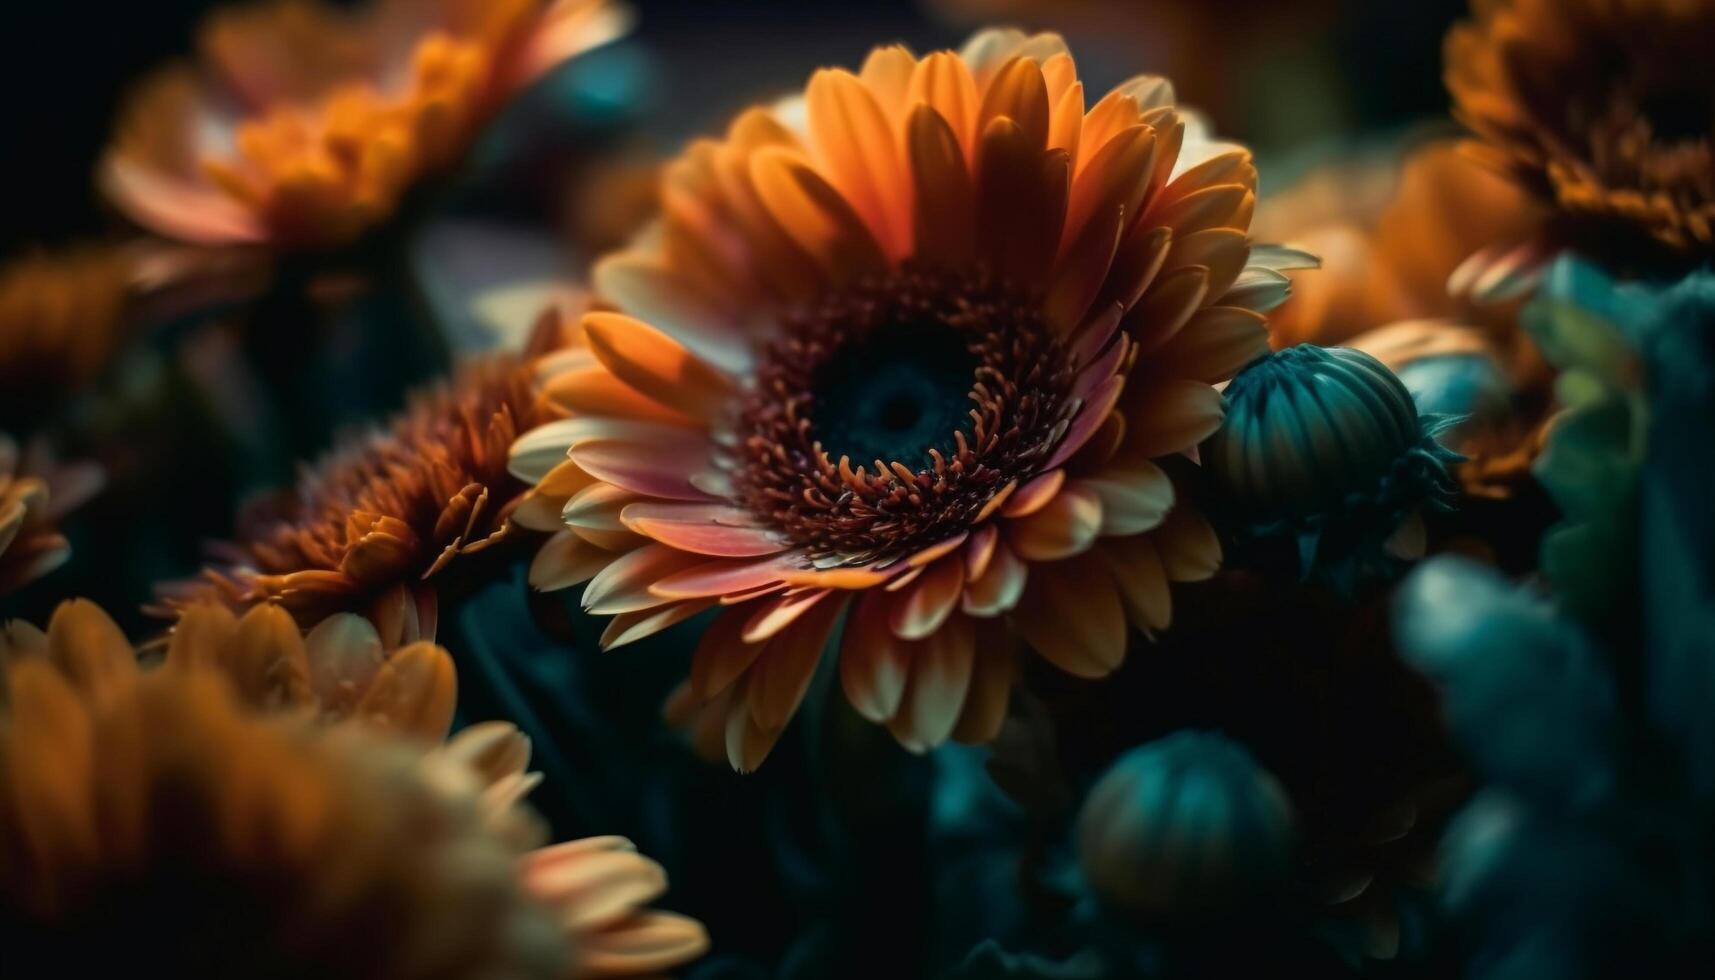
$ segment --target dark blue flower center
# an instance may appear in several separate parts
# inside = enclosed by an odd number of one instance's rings
[[[784,318],[782,334],[764,352],[742,410],[732,461],[738,500],[813,553],[851,561],[866,560],[936,543],[968,527],[996,492],[1035,473],[1076,405],[1069,395],[1074,374],[1068,353],[1042,319],[1036,304],[988,277],[907,269],[852,285]]]
[[[813,383],[815,434],[831,458],[849,457],[856,463],[872,464],[876,460],[904,462],[914,469],[931,464],[930,447],[951,454],[954,429],[969,428],[970,393],[979,362],[959,333],[944,323],[929,321],[887,324],[850,343],[819,369]]]

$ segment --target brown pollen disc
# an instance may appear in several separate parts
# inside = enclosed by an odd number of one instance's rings
[[[970,527],[996,493],[1037,473],[1077,407],[1070,393],[1075,373],[1070,356],[1033,305],[992,278],[906,270],[868,280],[786,318],[783,337],[768,348],[742,407],[733,463],[739,501],[820,559],[854,563],[910,552]]]

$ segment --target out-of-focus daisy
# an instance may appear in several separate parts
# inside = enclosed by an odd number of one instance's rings
[[[201,31],[197,64],[164,69],[136,91],[101,166],[101,184],[112,202],[138,223],[168,237],[203,244],[256,244],[284,248],[324,248],[348,242],[390,215],[416,182],[456,161],[480,127],[515,92],[567,58],[614,38],[626,25],[624,9],[601,0],[383,0],[353,12],[309,0],[267,0],[214,14]]]
[[[643,907],[666,889],[665,873],[622,838],[602,837],[536,849],[540,828],[516,803],[536,782],[527,772],[529,741],[504,722],[476,725],[434,749],[393,738],[394,732],[438,741],[451,714],[451,664],[444,651],[425,643],[386,654],[358,617],[331,619],[306,639],[282,611],[262,606],[238,620],[216,605],[191,608],[171,635],[162,668],[145,672],[119,628],[95,605],[75,600],[58,608],[45,631],[14,622],[0,632],[0,798],[0,837],[11,864],[0,894],[9,958],[77,973],[78,956],[115,948],[175,975],[224,976],[295,964],[327,976],[481,977],[494,976],[590,977],[654,972],[694,958],[708,943],[699,923]],[[352,915],[353,902],[373,914]]]
[[[1498,243],[1462,270],[1459,285],[1479,292],[1532,282],[1551,244],[1567,243],[1632,267],[1648,268],[1659,262],[1706,260],[1715,254],[1715,73],[1706,54],[1715,36],[1715,8],[1695,0],[1647,0],[1615,4],[1604,0],[1473,0],[1473,19],[1454,27],[1445,42],[1446,80],[1456,115],[1478,135],[1469,152],[1548,204],[1553,215],[1536,240]]]
[[[1378,326],[1406,320],[1447,318],[1485,327],[1506,350],[1524,341],[1516,323],[1516,304],[1477,304],[1468,296],[1454,296],[1447,285],[1452,274],[1469,256],[1497,242],[1515,242],[1537,226],[1541,211],[1524,192],[1467,157],[1453,141],[1433,139],[1404,153],[1372,151],[1322,165],[1260,204],[1255,232],[1313,250],[1322,260],[1321,269],[1293,274],[1293,296],[1268,318],[1272,342],[1277,350],[1303,343],[1338,345]]]
[[[1083,86],[1059,37],[997,30],[920,59],[899,46],[875,49],[858,74],[830,68],[812,76],[801,105],[751,109],[667,167],[660,226],[594,269],[596,291],[620,310],[585,316],[586,349],[547,388],[574,416],[529,433],[513,447],[513,472],[536,484],[532,506],[561,511],[566,525],[538,554],[531,580],[544,589],[587,581],[585,607],[615,617],[603,641],[618,646],[720,605],[697,651],[690,686],[718,723],[734,766],[756,767],[796,710],[841,615],[841,676],[852,705],[912,748],[992,736],[1005,710],[1012,671],[1007,625],[1053,663],[1078,676],[1102,677],[1124,658],[1130,627],[1162,629],[1171,615],[1168,583],[1211,575],[1221,557],[1212,529],[1180,497],[1168,469],[1220,424],[1219,383],[1268,348],[1263,312],[1284,300],[1293,253],[1250,247],[1256,173],[1246,149],[1209,141],[1161,77],[1136,77],[1087,107]]]
[[[101,470],[91,464],[57,464],[39,449],[22,455],[17,444],[11,437],[0,431],[0,594],[8,593],[62,565],[70,554],[70,544],[57,528],[61,518],[99,491],[103,480]]]
[[[401,413],[381,429],[352,438],[306,470],[293,491],[259,502],[241,521],[238,540],[222,547],[222,563],[195,580],[164,589],[168,607],[199,598],[216,598],[238,609],[265,600],[278,601],[308,628],[335,611],[355,611],[369,616],[394,644],[435,637],[439,590],[457,584],[480,556],[509,542],[522,530],[513,515],[527,485],[507,472],[508,451],[516,436],[565,413],[538,393],[537,372],[555,370],[565,333],[558,312],[543,317],[522,354],[498,353],[466,365],[453,379],[418,393]]]

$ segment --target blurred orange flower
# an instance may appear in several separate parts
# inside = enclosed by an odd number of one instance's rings
[[[307,0],[270,0],[259,5],[216,13],[201,31],[198,65],[169,67],[139,87],[119,123],[119,131],[101,166],[101,184],[115,205],[140,224],[170,238],[204,244],[260,244],[290,249],[343,245],[386,218],[420,179],[452,163],[508,96],[560,62],[620,34],[627,20],[622,8],[601,0],[384,0],[355,13]]]
[[[629,643],[708,608],[724,607],[699,643],[690,685],[716,721],[734,767],[754,770],[795,712],[842,612],[841,675],[851,704],[910,748],[992,737],[1005,711],[1013,670],[1008,624],[1044,657],[1076,676],[1101,677],[1122,662],[1132,628],[1163,629],[1170,619],[1170,583],[1209,576],[1221,560],[1213,530],[1181,496],[1170,470],[1220,423],[1219,382],[1268,348],[1263,313],[1286,296],[1285,268],[1305,258],[1249,243],[1256,175],[1248,150],[1211,140],[1161,77],[1135,77],[1086,107],[1084,87],[1060,37],[994,29],[921,59],[899,46],[875,49],[857,74],[829,68],[811,77],[802,104],[743,112],[721,139],[698,140],[665,171],[660,226],[594,269],[596,291],[619,309],[584,317],[586,351],[569,356],[544,391],[573,414],[527,434],[513,447],[513,472],[537,485],[528,504],[565,521],[532,566],[532,584],[549,589],[586,581],[585,608],[615,615],[603,643]]]
[[[1708,53],[1715,30],[1715,7],[1699,0],[1473,0],[1473,20],[1454,26],[1445,43],[1446,77],[1456,116],[1478,135],[1469,148],[1473,156],[1506,175],[1553,210],[1544,235],[1630,266],[1658,259],[1704,261],[1715,255],[1715,76]],[[1487,258],[1504,266],[1521,261],[1500,242]]]
[[[244,666],[281,665],[270,653],[299,637],[289,618],[253,613],[224,638],[210,635],[211,621],[173,637],[164,668],[143,672],[122,632],[95,605],[75,600],[57,609],[46,632],[13,622],[0,632],[0,843],[9,869],[0,886],[10,966],[79,975],[118,948],[147,972],[184,977],[270,974],[297,963],[329,977],[591,977],[662,969],[700,954],[707,940],[699,925],[683,917],[640,909],[666,886],[661,869],[616,838],[597,838],[531,851],[540,830],[514,803],[530,785],[523,775],[529,745],[508,726],[478,726],[428,756],[383,736],[374,724],[316,725],[284,704],[256,704],[243,696],[242,685],[284,688],[274,677],[244,677]]]

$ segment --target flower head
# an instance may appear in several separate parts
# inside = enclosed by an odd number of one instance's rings
[[[371,616],[395,642],[434,637],[438,591],[455,583],[484,553],[508,543],[521,529],[512,517],[526,486],[507,472],[508,449],[519,434],[563,413],[537,395],[536,377],[562,340],[557,313],[544,317],[523,355],[497,354],[466,365],[453,379],[417,393],[404,410],[383,428],[354,437],[306,470],[293,491],[261,502],[242,519],[239,539],[224,548],[226,560],[196,581],[167,587],[165,599],[170,608],[197,598],[216,598],[237,608],[270,599],[288,608],[306,628],[337,611],[357,611]]]
[[[481,804],[477,781],[456,768],[424,769],[417,755],[358,729],[321,729],[245,712],[220,676],[203,671],[138,673],[128,646],[87,635],[59,638],[43,656],[11,652],[4,670],[7,705],[0,717],[0,834],[9,867],[0,891],[0,915],[10,966],[30,975],[89,973],[119,956],[154,973],[177,976],[294,975],[301,971],[329,977],[560,976],[569,953],[550,912],[518,887],[515,868],[529,840],[527,826],[497,824]]]
[[[241,957],[304,958],[328,975],[491,976],[592,977],[662,970],[700,955],[708,943],[700,923],[644,907],[667,888],[664,871],[620,837],[599,837],[537,849],[539,825],[518,803],[541,779],[527,770],[531,743],[509,723],[477,723],[442,744],[452,713],[455,684],[450,656],[429,642],[388,651],[366,619],[332,616],[305,637],[280,607],[264,604],[238,618],[214,603],[189,607],[170,635],[160,667],[146,671],[113,620],[91,603],[73,600],[57,608],[45,631],[14,621],[0,634],[0,762],[18,777],[0,784],[0,844],[26,861],[1,894],[7,938],[27,929],[36,945],[8,946],[44,960],[77,952],[66,946],[151,922],[146,905],[168,888],[186,888],[216,904],[189,913],[217,916],[220,900],[243,900],[231,944],[214,947],[211,976],[245,972]],[[189,930],[161,924],[138,953],[170,963],[190,954]],[[379,920],[351,916],[336,899],[371,902]],[[434,948],[438,972],[422,972],[421,947]],[[365,953],[340,947],[363,939],[386,944]],[[300,948],[307,930],[335,946]],[[136,825],[96,823],[130,814]],[[287,822],[257,822],[256,814],[276,814]]]
[[[1077,844],[1081,869],[1103,902],[1123,915],[1148,923],[1206,920],[1267,899],[1282,889],[1292,868],[1295,839],[1292,807],[1283,788],[1244,748],[1217,734],[1183,731],[1135,749],[1118,759],[1092,788],[1077,819]]]
[[[1715,34],[1715,9],[1694,0],[1653,0],[1614,4],[1597,0],[1475,0],[1473,20],[1456,26],[1446,40],[1446,80],[1457,114],[1479,137],[1471,151],[1547,203],[1554,212],[1553,232],[1580,247],[1635,262],[1653,257],[1707,257],[1715,253],[1715,81],[1704,53]]]
[[[621,9],[598,0],[380,0],[366,10],[347,12],[309,0],[267,0],[259,5],[219,12],[202,29],[199,64],[169,68],[149,80],[134,96],[101,167],[106,194],[135,221],[170,238],[205,244],[262,244],[293,249],[345,244],[387,217],[419,180],[451,164],[507,96],[568,57],[605,42],[624,28]]]
[[[912,747],[993,735],[1011,682],[1008,625],[1052,662],[1079,676],[1101,677],[1124,657],[1129,625],[1158,630],[1169,621],[1168,582],[1210,575],[1220,557],[1210,528],[1179,496],[1163,459],[1190,449],[1219,423],[1218,382],[1267,349],[1262,312],[1281,302],[1296,253],[1252,248],[1247,236],[1257,174],[1244,148],[1209,142],[1162,78],[1134,78],[1088,107],[1074,65],[1058,36],[988,30],[963,47],[918,58],[899,46],[874,50],[859,73],[819,70],[805,90],[803,131],[793,128],[791,106],[743,112],[722,138],[698,141],[665,172],[660,227],[595,268],[596,290],[619,308],[584,318],[588,349],[546,388],[573,416],[528,434],[513,448],[513,466],[545,510],[560,506],[567,526],[540,553],[531,574],[538,588],[588,582],[585,607],[617,615],[605,640],[626,643],[717,605],[724,608],[700,643],[691,683],[697,698],[719,716],[731,762],[753,769],[791,718],[842,613],[841,674],[851,703]]]
[[[1446,468],[1459,457],[1442,447],[1435,437],[1451,420],[1418,414],[1412,397],[1397,377],[1373,357],[1355,349],[1300,345],[1262,358],[1241,372],[1227,389],[1228,411],[1224,424],[1203,446],[1203,459],[1227,515],[1245,537],[1295,536],[1303,571],[1345,586],[1392,565],[1388,557],[1418,557],[1423,549],[1422,508],[1448,508],[1456,489]]]

